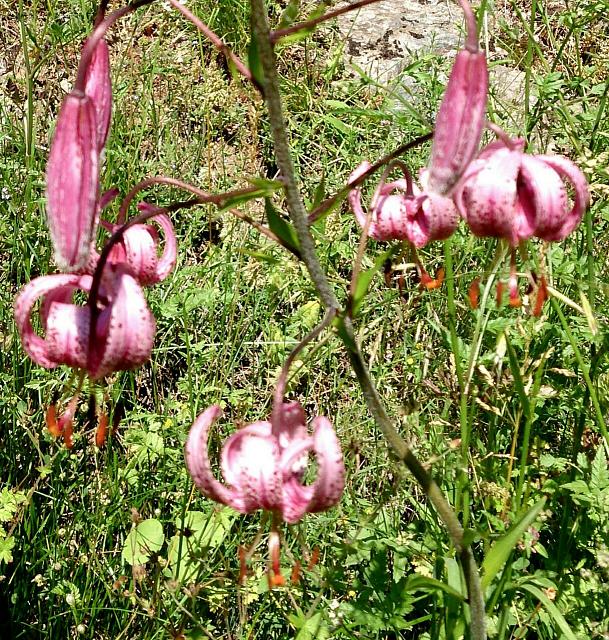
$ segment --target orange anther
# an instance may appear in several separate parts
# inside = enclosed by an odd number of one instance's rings
[[[480,282],[480,278],[475,278],[471,283],[468,290],[468,295],[469,303],[472,309],[477,309],[479,304]]]
[[[98,448],[102,448],[106,441],[108,422],[108,417],[105,413],[101,413],[95,435],[95,443]]]
[[[51,435],[55,438],[59,437],[63,433],[57,421],[56,416],[56,408],[55,404],[51,404],[47,409],[45,414],[46,424],[49,431]]]

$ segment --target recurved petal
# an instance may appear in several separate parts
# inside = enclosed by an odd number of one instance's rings
[[[422,194],[408,201],[408,238],[418,249],[431,241],[447,239],[456,229],[459,219],[459,215],[452,200],[432,192]]]
[[[306,424],[306,420],[304,412],[300,403],[294,401],[289,403],[285,402],[282,405],[281,421],[279,425],[275,427],[274,433],[278,440],[281,449],[285,449],[295,440],[306,438],[308,434]]]
[[[546,240],[557,239],[569,213],[568,196],[561,178],[550,166],[536,156],[525,155],[522,156],[521,167],[518,183],[518,204],[516,221],[520,237],[528,238],[534,234]]]
[[[222,450],[221,466],[225,481],[238,492],[242,501],[244,512],[251,512],[260,509],[273,510],[279,507],[281,500],[281,478],[279,464],[280,451],[278,441],[272,433],[271,422],[256,422],[241,429],[228,438]]]
[[[90,320],[88,307],[65,303],[53,302],[50,306],[47,322],[46,333],[46,340],[48,347],[48,353],[51,358],[56,361],[74,368],[87,369],[88,347]]]
[[[369,229],[369,236],[379,240],[404,240],[408,238],[408,222],[407,209],[408,197],[404,195],[393,194],[393,195],[380,196],[374,210],[372,222]]]
[[[95,111],[90,98],[84,94],[72,93],[65,98],[60,111],[48,159],[46,172],[47,218],[57,264],[62,271],[78,271],[86,266],[95,227],[97,204],[99,169]]]
[[[85,94],[90,97],[95,110],[97,147],[100,152],[104,148],[107,138],[111,120],[112,102],[112,87],[110,73],[110,63],[108,46],[104,39],[101,39],[95,49],[86,73],[85,86]]]
[[[288,522],[296,522],[307,512],[323,511],[337,504],[342,496],[345,472],[343,457],[339,441],[329,420],[324,417],[318,417],[313,422],[313,436],[294,445],[283,453],[281,464],[283,476],[283,500],[282,511],[284,519]],[[315,453],[317,464],[317,477],[311,485],[303,485],[298,475],[293,472],[294,462],[311,450]]]
[[[535,235],[547,241],[560,241],[569,235],[579,224],[590,202],[590,193],[587,181],[583,173],[574,163],[564,156],[537,155],[536,158],[548,165],[564,180],[568,181],[573,189],[573,205],[563,218],[563,223],[559,228],[548,230],[536,230]]]
[[[166,278],[175,266],[177,257],[177,243],[172,223],[167,214],[159,214],[151,219],[157,223],[162,230],[165,239],[163,253],[159,257],[158,252],[159,237],[156,228],[149,224],[134,225],[125,232],[123,239],[123,243],[126,253],[126,259],[139,282],[143,285],[155,284]],[[144,207],[138,205],[139,211],[145,211]]]
[[[141,365],[150,358],[156,327],[154,317],[148,307],[142,290],[125,265],[109,265],[108,269],[115,269],[108,281],[113,288],[110,293],[111,300],[101,312],[97,320],[93,350],[89,364],[89,375],[94,379],[100,378],[114,371],[130,369]]]
[[[201,414],[195,421],[188,435],[185,446],[185,458],[187,469],[199,491],[209,498],[243,512],[243,503],[239,492],[229,488],[218,481],[212,473],[208,450],[208,436],[211,425],[223,413],[219,405],[212,405]]]
[[[520,239],[515,224],[517,189],[517,180],[522,153],[502,146],[484,160],[477,160],[470,166],[465,181],[455,196],[455,204],[472,231],[477,236],[503,237],[516,246]]]
[[[37,364],[47,368],[54,368],[63,362],[50,354],[48,338],[43,338],[34,331],[31,320],[33,308],[37,301],[50,294],[58,293],[60,299],[65,299],[66,293],[80,287],[81,279],[78,275],[71,275],[57,274],[37,278],[28,283],[21,291],[15,300],[14,311],[15,322],[25,351]],[[48,329],[49,323],[50,305],[44,312],[44,323]],[[71,332],[74,327],[65,327],[66,331]]]

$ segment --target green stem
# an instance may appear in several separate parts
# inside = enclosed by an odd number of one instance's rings
[[[338,323],[338,328],[369,410],[393,451],[416,478],[447,528],[448,533],[461,559],[468,589],[471,614],[471,640],[486,640],[483,595],[477,566],[471,548],[464,541],[464,531],[454,511],[450,506],[436,483],[394,427],[382,403],[364,362],[355,338],[351,320],[343,316]],[[339,309],[338,301],[319,262],[309,228],[308,217],[296,180],[283,114],[279,83],[264,0],[252,0],[252,35],[256,42],[264,75],[264,98],[267,106],[277,165],[283,179],[287,207],[299,240],[302,258],[320,298],[326,308]]]

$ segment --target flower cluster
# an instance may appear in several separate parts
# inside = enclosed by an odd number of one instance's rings
[[[572,232],[582,219],[590,198],[586,178],[574,163],[562,156],[525,154],[523,139],[512,139],[493,124],[487,125],[499,138],[478,152],[484,126],[488,84],[488,74],[484,53],[478,49],[476,19],[466,0],[460,0],[466,18],[467,34],[464,49],[458,53],[437,116],[429,168],[420,172],[421,190],[415,185],[407,169],[403,167],[405,178],[385,184],[386,172],[376,189],[366,215],[361,204],[360,184],[370,165],[365,161],[350,175],[349,183],[354,186],[349,195],[350,206],[360,226],[375,240],[407,240],[418,249],[431,241],[445,239],[451,235],[461,217],[476,236],[504,238],[512,248],[510,284],[510,301],[519,305],[513,249],[533,236],[546,241],[560,241]]]
[[[47,219],[56,262],[62,273],[39,277],[28,283],[17,296],[14,308],[15,321],[26,353],[39,365],[50,368],[63,364],[84,371],[95,381],[117,371],[136,367],[149,360],[155,332],[155,320],[146,302],[142,287],[161,281],[170,273],[176,262],[177,246],[172,224],[166,214],[154,211],[144,202],[139,209],[148,212],[163,232],[165,241],[163,253],[159,256],[159,235],[155,226],[147,224],[115,225],[100,219],[100,213],[118,194],[114,189],[100,196],[100,171],[111,121],[112,101],[109,50],[103,36],[113,17],[99,25],[84,44],[75,87],[63,100],[51,146],[46,170]],[[99,224],[113,235],[105,255],[97,252],[95,242]],[[77,406],[72,400],[58,422],[60,433],[70,427]],[[45,337],[36,333],[32,324],[32,315],[37,301],[40,324]],[[89,296],[85,306],[73,302],[77,291]]]

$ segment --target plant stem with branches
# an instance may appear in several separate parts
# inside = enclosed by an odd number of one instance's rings
[[[395,454],[409,469],[423,489],[445,525],[451,540],[461,559],[468,590],[471,619],[471,640],[486,640],[486,633],[483,596],[478,569],[470,546],[464,539],[464,531],[454,511],[431,476],[392,424],[368,371],[355,337],[351,320],[342,316],[339,320],[339,334],[346,348],[369,410]],[[302,258],[323,304],[328,309],[339,309],[339,303],[320,264],[309,228],[308,215],[296,179],[283,112],[279,83],[266,8],[263,0],[252,0],[252,36],[256,41],[264,78],[264,95],[268,113],[276,160],[284,185],[287,208],[299,239]]]

